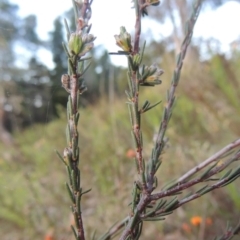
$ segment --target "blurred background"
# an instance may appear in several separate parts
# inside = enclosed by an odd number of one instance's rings
[[[66,144],[65,135],[67,92],[61,87],[60,76],[67,72],[67,59],[61,43],[66,40],[63,19],[67,19],[69,24],[74,32],[73,14],[70,0],[60,1],[0,0],[0,7],[0,226],[0,235],[2,240],[55,239],[72,239],[70,227],[72,221],[69,207],[70,203],[65,187],[66,173],[63,165],[56,155],[55,150],[62,152]],[[135,173],[130,126],[124,91],[127,87],[126,74],[126,59],[122,56],[111,56],[107,53],[120,50],[115,44],[114,35],[119,33],[119,27],[123,25],[131,34],[134,29],[134,11],[130,0],[115,1],[104,0],[93,2],[92,33],[97,37],[92,55],[92,64],[85,76],[88,91],[81,96],[80,138],[82,182],[83,189],[93,188],[91,192],[84,197],[82,206],[87,237],[96,230],[97,235],[103,234],[112,224],[128,215],[131,198],[131,189]],[[159,180],[159,188],[173,178],[177,178],[199,162],[210,156],[240,135],[240,33],[238,25],[240,18],[240,1],[218,0],[205,0],[184,65],[177,93],[177,102],[167,134],[168,144],[158,176]],[[184,24],[191,13],[191,1],[164,0],[159,7],[149,8],[149,17],[144,17],[142,41],[148,40],[143,63],[147,65],[157,63],[165,72],[162,78],[163,84],[157,87],[141,89],[141,104],[147,99],[152,103],[162,100],[161,104],[143,116],[142,122],[144,142],[144,155],[146,159],[150,156],[154,135],[158,129],[167,90],[170,84],[176,56],[184,36]],[[239,179],[227,187],[213,192],[204,197],[177,210],[163,222],[145,223],[143,239],[211,239],[224,231],[227,221],[233,225],[238,222],[240,214]],[[191,221],[197,217],[201,219],[199,223]]]

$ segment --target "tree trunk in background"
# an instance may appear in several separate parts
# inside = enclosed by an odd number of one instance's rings
[[[4,105],[6,100],[6,97],[4,95],[4,90],[1,86],[0,88],[0,139],[4,144],[9,145],[13,144],[13,140],[11,134],[6,130],[5,125],[5,121],[6,113],[4,109]]]

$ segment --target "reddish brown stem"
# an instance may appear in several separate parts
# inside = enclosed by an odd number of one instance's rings
[[[140,11],[141,1],[143,0],[138,0],[138,6],[134,6],[138,9],[136,16],[135,31],[134,45],[133,54],[137,54],[139,51],[139,45],[141,30],[141,9]]]
[[[84,20],[86,17],[87,12],[90,7],[89,0],[84,0],[84,1],[81,11],[81,15]]]
[[[71,78],[71,91],[70,95],[71,93],[72,106],[73,114],[76,114],[78,110],[77,108],[78,102],[77,104],[78,98],[78,82],[77,75],[75,74],[73,74]]]

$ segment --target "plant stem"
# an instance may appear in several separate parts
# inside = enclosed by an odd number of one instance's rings
[[[178,183],[182,182],[202,169],[213,162],[217,161],[218,159],[235,148],[240,146],[240,139],[238,139],[233,142],[229,144],[210,157],[205,160],[198,165],[193,168],[186,173],[177,180]]]
[[[194,7],[194,10],[189,20],[187,29],[186,36],[182,44],[181,51],[178,57],[177,64],[174,74],[170,90],[167,99],[167,105],[164,111],[163,118],[161,122],[157,138],[154,149],[155,155],[154,159],[151,159],[153,168],[147,182],[145,178],[145,162],[142,156],[142,138],[140,128],[140,113],[138,109],[138,102],[139,94],[138,90],[139,86],[139,82],[137,78],[138,67],[136,71],[130,71],[130,75],[131,85],[133,99],[131,99],[132,111],[130,111],[132,115],[133,133],[135,138],[136,150],[136,158],[138,166],[138,172],[141,176],[142,191],[140,195],[140,199],[136,206],[135,205],[134,211],[130,217],[127,225],[120,238],[120,240],[124,240],[129,238],[131,236],[133,239],[133,233],[136,228],[138,224],[142,222],[141,215],[144,211],[149,203],[156,197],[159,199],[156,194],[152,195],[153,187],[152,187],[158,159],[163,149],[164,145],[164,137],[171,115],[173,105],[175,98],[175,93],[179,80],[184,58],[185,58],[186,52],[191,40],[194,25],[197,19],[200,10],[201,0],[197,0]],[[135,37],[134,42],[133,55],[140,53],[139,52],[139,45],[141,30],[141,14],[143,10],[142,5],[143,1],[139,0],[135,0],[136,17],[135,30]]]
[[[63,161],[66,166],[69,180],[66,184],[67,191],[72,202],[71,208],[75,223],[75,227],[71,226],[73,232],[76,240],[85,240],[85,236],[81,208],[81,199],[84,192],[82,192],[79,164],[79,149],[78,142],[79,138],[78,129],[78,121],[80,115],[78,111],[79,95],[84,91],[83,76],[88,67],[84,68],[84,59],[80,59],[92,48],[94,39],[95,39],[92,35],[88,34],[90,30],[90,26],[87,24],[91,16],[91,1],[86,0],[82,3],[72,0],[74,10],[76,27],[76,31],[70,35],[69,28],[66,21],[65,22],[68,38],[68,49],[64,43],[63,46],[68,58],[69,69],[68,74],[62,75],[62,82],[63,86],[70,95],[68,99],[67,108],[67,119],[68,121],[66,130],[67,146],[64,151],[63,156]],[[82,52],[81,51],[84,47],[88,47],[88,51]],[[83,34],[85,34],[85,39],[83,42]]]
[[[132,131],[136,149],[137,172],[139,174],[144,192],[147,192],[147,187],[145,177],[145,164],[142,153],[142,136],[140,122],[141,124],[141,116],[139,110],[139,81],[137,71],[138,73],[138,67],[135,69],[131,69],[130,65],[129,67],[130,70],[129,75],[130,79],[128,80],[130,81],[129,85],[131,86],[129,90],[131,93],[132,97],[130,107],[130,114],[132,115],[131,120],[132,118]],[[135,28],[134,44],[133,51],[131,54],[134,58],[134,55],[139,54],[139,43],[141,31],[141,17],[140,2],[139,0],[135,0],[136,19]]]
[[[135,0],[136,15],[135,30],[134,46],[133,53],[136,54],[139,52],[139,44],[141,32],[141,12],[140,8],[142,0]]]
[[[171,85],[170,89],[167,94],[167,101],[166,106],[164,110],[163,117],[160,126],[157,138],[156,140],[155,149],[159,149],[159,153],[158,153],[160,156],[162,149],[163,151],[164,143],[164,139],[165,133],[167,129],[169,121],[171,117],[173,105],[175,101],[175,92],[178,85],[180,79],[180,75],[183,64],[184,59],[189,45],[190,44],[193,32],[193,29],[200,11],[201,5],[202,0],[197,0],[195,3],[193,12],[189,20],[186,25],[186,29],[187,29],[185,38],[184,39],[181,46],[181,50],[177,57],[177,64],[173,74]]]

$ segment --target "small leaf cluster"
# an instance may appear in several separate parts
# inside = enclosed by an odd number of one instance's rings
[[[67,44],[63,43],[63,47],[67,55],[68,59],[68,66],[69,70],[67,74],[62,75],[62,80],[61,78],[62,85],[69,94],[72,88],[73,77],[77,77],[78,81],[78,87],[80,95],[81,94],[88,89],[85,87],[83,76],[89,67],[92,62],[86,62],[92,58],[88,57],[83,57],[88,53],[89,53],[94,46],[94,41],[96,38],[95,36],[89,33],[91,29],[91,24],[88,25],[88,21],[90,17],[90,15],[86,18],[81,17],[76,19],[77,30],[71,33],[67,22],[65,19],[65,25],[67,32],[67,40],[68,40]],[[81,9],[83,5],[76,1],[74,1],[74,10],[77,14]]]

